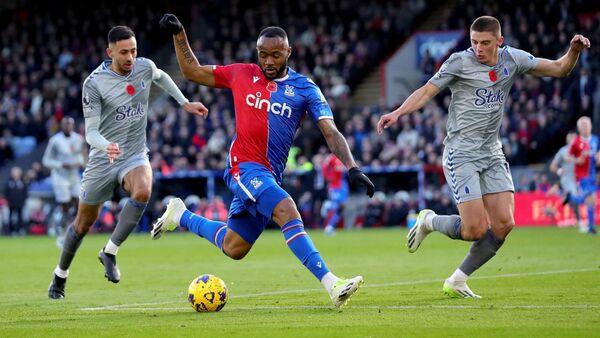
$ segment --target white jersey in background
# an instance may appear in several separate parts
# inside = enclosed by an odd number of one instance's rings
[[[51,170],[51,178],[57,202],[61,203],[65,203],[78,196],[80,188],[80,169],[84,164],[84,140],[82,136],[72,131],[68,138],[62,131],[54,135],[50,139],[42,160],[43,165]],[[70,168],[65,168],[66,164]]]

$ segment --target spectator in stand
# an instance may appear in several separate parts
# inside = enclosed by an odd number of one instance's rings
[[[13,159],[14,159],[14,153],[11,147],[8,143],[6,139],[4,137],[0,137],[0,167],[5,166],[3,165],[7,163]]]
[[[9,217],[9,234],[16,235],[24,235],[27,230],[23,221],[23,208],[28,195],[27,191],[28,187],[23,178],[23,170],[19,167],[12,167],[10,174],[10,178],[7,182],[4,191],[4,195],[8,203],[10,212]]]

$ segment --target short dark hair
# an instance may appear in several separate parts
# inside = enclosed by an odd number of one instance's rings
[[[284,39],[288,39],[287,34],[283,28],[276,26],[270,26],[265,28],[260,32],[260,33],[258,37],[259,39],[262,37],[270,37],[268,38],[275,37],[279,37]]]
[[[489,16],[482,16],[475,19],[470,28],[471,31],[482,32],[491,32],[494,36],[499,36],[501,30],[500,23],[495,17]]]
[[[118,41],[128,39],[135,36],[134,32],[131,28],[127,26],[120,25],[112,28],[110,30],[108,34],[108,42],[111,43],[115,43]]]

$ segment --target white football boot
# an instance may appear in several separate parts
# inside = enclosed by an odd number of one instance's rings
[[[465,281],[458,281],[452,282],[448,279],[446,279],[443,286],[443,293],[449,297],[454,298],[470,298],[481,299],[482,297],[474,293],[467,285]]]
[[[160,218],[157,219],[153,224],[153,228],[151,231],[151,238],[154,240],[158,239],[167,231],[173,231],[179,226],[178,222],[179,220],[174,217],[180,217],[186,209],[184,202],[179,198],[172,198],[169,202],[165,211]]]
[[[435,212],[429,209],[424,209],[419,212],[415,225],[409,230],[407,237],[407,242],[408,252],[412,253],[416,252],[420,245],[427,235],[433,231],[432,225],[427,221],[430,217],[431,214],[435,215]]]
[[[357,276],[350,279],[340,279],[336,282],[332,288],[330,293],[330,297],[334,305],[338,308],[340,308],[344,306],[352,296],[360,287],[363,283],[363,276]]]

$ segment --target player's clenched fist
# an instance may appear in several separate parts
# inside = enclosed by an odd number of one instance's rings
[[[110,163],[113,163],[116,158],[121,154],[121,151],[119,147],[118,143],[110,143],[107,147],[107,153]]]
[[[582,35],[578,34],[576,34],[572,39],[570,43],[571,49],[572,47],[575,51],[580,52],[584,49],[586,48],[590,48],[591,45],[589,39],[588,39]]]
[[[183,108],[186,112],[206,118],[208,115],[208,109],[200,102],[188,102],[182,106]]]
[[[159,24],[161,28],[166,30],[170,33],[174,35],[177,34],[183,30],[183,26],[176,16],[173,14],[167,13],[163,15],[163,16],[159,22]]]
[[[366,189],[366,194],[370,197],[373,197],[375,188],[374,185],[366,175],[358,168],[354,167],[349,170],[349,178],[350,184],[354,189],[363,185]]]

